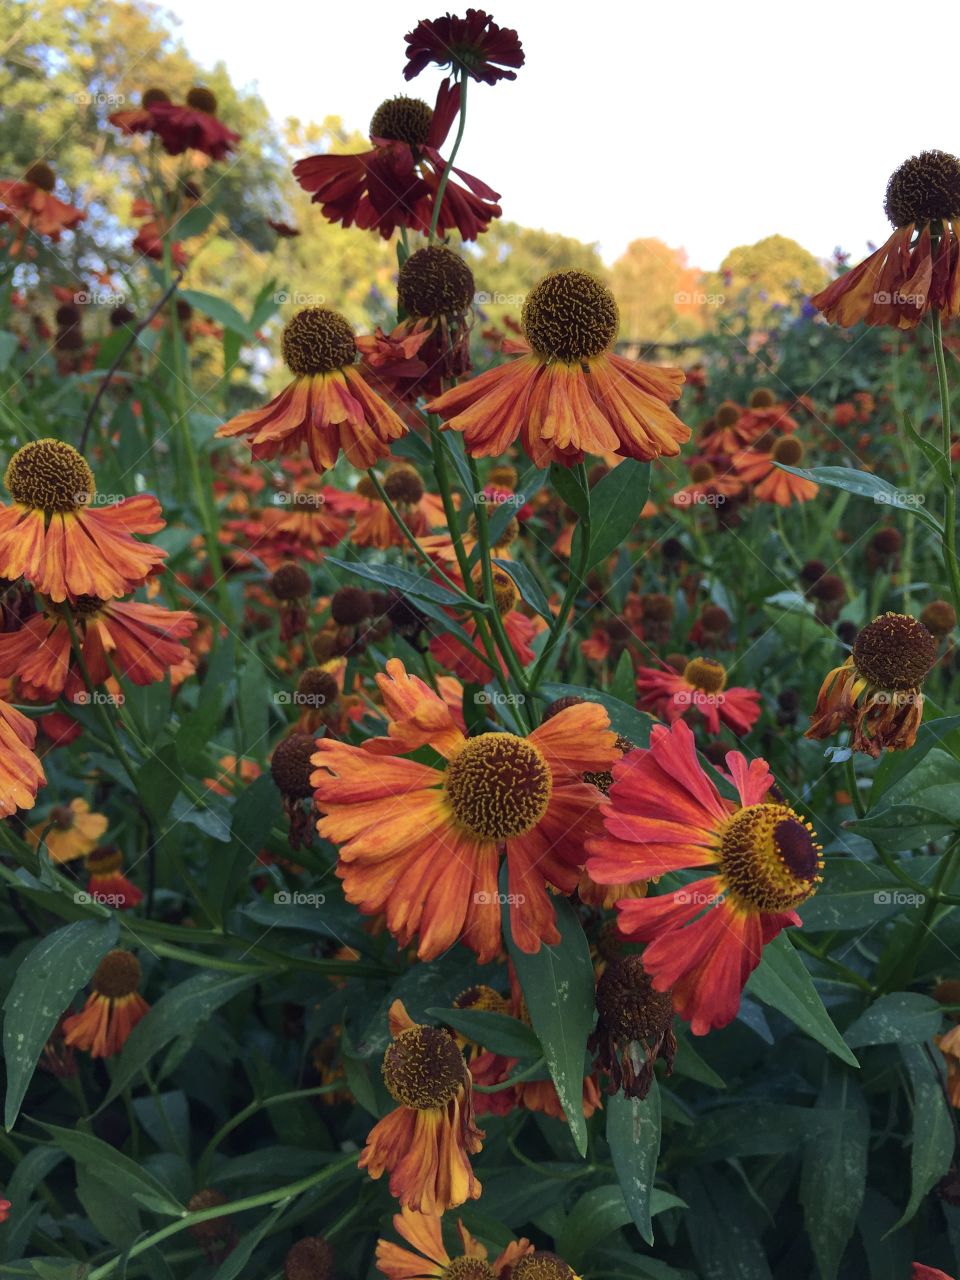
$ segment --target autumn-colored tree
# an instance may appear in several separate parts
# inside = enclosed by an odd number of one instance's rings
[[[827,271],[821,262],[795,241],[781,235],[772,235],[753,244],[732,249],[723,260],[717,272],[705,278],[704,287],[707,292],[724,296],[723,308],[745,308],[752,324],[760,328],[769,321],[772,310],[781,308],[798,309],[804,299],[824,287],[828,279]]]
[[[707,296],[701,288],[701,272],[689,264],[685,250],[671,247],[655,237],[633,240],[611,269],[611,284],[620,307],[622,339],[644,343],[659,342],[669,343],[692,337],[703,331]]]

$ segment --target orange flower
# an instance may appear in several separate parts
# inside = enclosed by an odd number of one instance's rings
[[[512,578],[502,568],[494,567],[493,574],[495,602],[501,617],[505,632],[520,664],[526,668],[536,657],[530,643],[545,624],[542,619],[532,620],[515,607],[519,601],[519,594]],[[495,677],[491,667],[472,652],[453,631],[447,631],[433,637],[430,642],[430,655],[464,682],[482,684],[490,683]],[[476,624],[471,617],[463,623],[463,631],[476,648],[478,642]],[[460,575],[450,566],[447,572],[453,581],[462,582]],[[501,671],[505,674],[507,669],[502,657],[498,656]],[[474,574],[475,581],[479,581],[480,573],[479,567]]]
[[[761,710],[760,693],[745,687],[726,688],[726,669],[714,659],[698,657],[687,662],[682,674],[673,670],[642,667],[637,672],[638,705],[673,723],[693,709],[702,715],[709,733],[718,735],[722,722],[739,736],[748,733],[758,719]]]
[[[713,464],[705,459],[697,459],[690,466],[688,483],[673,493],[671,500],[674,507],[686,507],[692,505],[722,505],[728,497],[734,497],[740,495],[744,489],[743,482],[730,472],[718,474]]]
[[[80,596],[70,607],[81,643],[84,662],[93,684],[100,685],[112,678],[111,663],[136,685],[144,686],[164,679],[165,673],[191,656],[181,641],[195,630],[197,621],[189,611],[171,611],[157,605],[104,600]],[[83,675],[76,666],[72,653],[70,630],[63,614],[50,611],[34,615],[16,632],[0,635],[0,676],[16,676],[23,696],[40,701],[53,700],[65,693],[69,700],[84,702],[88,697]]]
[[[955,1026],[941,1036],[934,1036],[934,1041],[945,1059],[947,1075],[946,1087],[950,1103],[954,1108],[960,1108],[960,1026]]]
[[[39,162],[29,167],[22,180],[0,180],[0,209],[5,209],[19,226],[18,241],[11,249],[11,254],[16,254],[25,235],[30,232],[49,237],[54,243],[59,240],[61,231],[71,229],[86,218],[83,211],[60,200],[52,194],[56,180],[54,173],[46,163]]]
[[[46,781],[43,769],[33,750],[36,738],[36,726],[19,711],[0,698],[0,817],[8,817],[20,809],[28,810],[34,806],[37,791]]]
[[[650,748],[631,752],[613,769],[614,781],[603,816],[606,835],[589,841],[587,868],[594,881],[610,884],[629,883],[691,868],[709,868],[710,874],[691,881],[676,891],[618,902],[620,932],[632,941],[647,943],[641,959],[656,991],[671,990],[674,1008],[698,1036],[728,1024],[737,1016],[743,986],[761,958],[763,946],[789,925],[800,925],[795,909],[813,895],[821,878],[821,849],[809,824],[782,802],[769,800],[774,781],[764,760],[756,759],[749,764],[738,751],[726,754],[726,766],[738,794],[739,804],[723,798],[699,764],[692,732],[682,720],[668,728],[658,725],[651,730]]]
[[[847,328],[859,322],[913,330],[924,316],[936,310],[945,319],[960,317],[960,158],[935,149],[906,160],[888,180],[884,209],[895,230],[884,244],[859,265],[843,274],[809,301],[830,321]]]
[[[923,713],[922,684],[937,658],[937,641],[924,625],[911,616],[889,612],[873,620],[856,636],[851,654],[843,664],[829,672],[823,681],[805,738],[824,739],[846,726],[852,730],[851,747],[877,759],[884,750],[905,750],[913,746]]]
[[[394,463],[387,470],[382,482],[384,490],[413,534],[419,537],[430,529],[445,522],[442,502],[437,496],[426,493],[422,479],[414,467],[406,463]],[[405,536],[368,477],[361,477],[357,487],[357,505],[351,541],[357,547],[373,547],[380,550],[405,544]]]
[[[377,678],[388,720],[388,737],[367,740],[361,748],[327,739],[317,742],[312,781],[321,817],[316,826],[321,836],[341,846],[337,874],[343,880],[345,896],[365,914],[385,913],[387,926],[402,947],[419,935],[419,958],[434,959],[460,939],[484,961],[493,960],[502,948],[498,873],[501,849],[507,858],[511,930],[516,944],[527,953],[560,941],[548,886],[570,894],[577,884],[584,837],[600,831],[598,788],[580,780],[583,770],[606,770],[620,755],[604,709],[589,702],[566,708],[524,739],[501,731],[465,738],[445,702],[394,658]],[[440,769],[403,757],[428,745],[447,763]]]
[[[323,307],[309,307],[297,313],[282,332],[282,356],[295,379],[264,408],[245,411],[218,429],[217,437],[247,437],[254,459],[271,459],[280,454],[291,454],[305,444],[314,467],[320,472],[333,467],[341,451],[357,469],[368,469],[389,454],[391,443],[405,435],[407,428],[395,412],[370,388],[356,366],[357,347],[351,326],[340,314]]]
[[[416,1252],[381,1238],[377,1242],[376,1255],[378,1270],[390,1280],[436,1280],[459,1277],[463,1280],[507,1280],[518,1259],[533,1251],[533,1245],[524,1238],[509,1244],[490,1262],[486,1247],[473,1237],[458,1219],[457,1227],[463,1252],[452,1259],[443,1242],[440,1216],[416,1213],[404,1207],[393,1219],[394,1229]]]
[[[527,454],[538,468],[554,461],[566,465],[581,461],[585,454],[613,453],[641,460],[677,455],[692,432],[666,406],[678,397],[685,377],[680,370],[659,368],[619,357],[611,352],[620,321],[616,301],[603,283],[590,274],[577,270],[555,272],[542,279],[527,296],[522,315],[525,343],[504,343],[504,350],[521,354],[519,359],[493,368],[428,403],[427,408],[445,419],[445,427],[462,433],[468,450],[475,457],[501,455],[520,436]]]
[[[144,893],[124,875],[122,870],[123,858],[119,847],[111,845],[97,846],[86,857],[85,866],[88,876],[87,892],[92,896],[101,899],[108,899],[119,909],[128,909],[138,906],[144,897]]]
[[[138,992],[141,976],[141,968],[135,954],[122,950],[114,950],[107,953],[96,969],[92,981],[92,991],[80,1013],[66,1017],[63,1022],[64,1043],[90,1052],[92,1057],[112,1057],[120,1051],[135,1026],[151,1008]]]
[[[54,807],[45,821],[31,828],[27,833],[27,838],[32,847],[38,848],[41,837],[49,824],[53,824],[44,837],[44,843],[51,859],[57,863],[67,862],[89,854],[97,845],[109,826],[107,816],[91,811],[88,802],[81,798],[75,798],[67,806],[59,805]]]
[[[435,1216],[479,1196],[482,1189],[467,1158],[481,1150],[484,1134],[474,1125],[471,1076],[453,1037],[447,1031],[413,1023],[399,999],[390,1007],[389,1022],[393,1039],[384,1056],[382,1070],[385,1085],[398,1106],[375,1125],[369,1134],[358,1164],[378,1180],[386,1170],[390,1175],[390,1193],[406,1208]]]
[[[734,467],[744,481],[753,486],[753,493],[757,499],[785,507],[794,502],[805,502],[814,498],[818,492],[818,484],[782,469],[778,464],[797,466],[803,461],[803,444],[793,436],[789,435],[776,440],[771,447],[746,449],[733,456]]]
[[[139,495],[101,506],[95,503],[96,486],[93,473],[81,454],[69,444],[48,437],[26,444],[15,452],[8,465],[3,480],[13,500],[13,505],[0,504],[0,577],[14,580],[24,575],[38,591],[57,603],[90,595],[104,600],[124,595],[137,588],[164,559],[166,551],[137,541],[133,535],[157,532],[165,526],[159,505],[153,496]]]

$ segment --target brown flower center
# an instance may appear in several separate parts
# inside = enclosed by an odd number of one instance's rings
[[[370,137],[403,142],[413,146],[421,146],[428,141],[433,115],[433,111],[427,103],[419,99],[401,96],[384,101],[376,110],[370,124]]]
[[[628,1041],[652,1041],[657,1039],[672,1025],[673,1009],[670,992],[656,992],[639,955],[629,955],[610,962],[597,985],[596,1001],[599,1017],[605,1028],[617,1039]]]
[[[141,104],[144,108],[149,108],[155,105],[170,103],[170,98],[166,91],[160,88],[154,87],[150,87],[142,93]]]
[[[502,732],[490,732],[470,739],[450,763],[445,774],[444,787],[457,821],[481,839],[501,840],[522,835],[534,828],[546,812],[552,789],[552,778],[549,767],[536,745],[527,740]]]
[[[802,443],[794,437],[786,436],[777,440],[773,446],[772,455],[775,462],[790,466],[796,466],[802,460],[804,451]]]
[[[311,587],[310,577],[302,567],[293,562],[287,562],[279,566],[272,576],[270,584],[272,592],[278,600],[289,601],[309,596]]]
[[[3,482],[16,503],[51,514],[76,511],[87,503],[96,491],[93,473],[82,455],[70,444],[51,438],[45,438],[24,445],[14,453],[7,466]]]
[[[100,962],[93,976],[92,987],[97,994],[112,999],[118,999],[132,994],[138,990],[142,974],[140,963],[133,953],[119,949],[108,952]]]
[[[853,658],[857,671],[875,687],[895,691],[913,689],[920,686],[935,661],[937,649],[937,641],[922,623],[911,616],[889,612],[875,619],[860,631],[853,645]]]
[[[884,205],[885,213],[894,226],[902,227],[912,223],[924,223],[934,220],[960,217],[960,159],[949,153],[932,149],[906,160],[889,178]]]
[[[719,406],[714,416],[714,420],[716,427],[723,429],[733,426],[739,419],[741,415],[740,409],[735,403],[728,401],[724,401]]]
[[[443,246],[429,246],[413,252],[400,269],[398,277],[398,299],[403,312],[414,318],[455,317],[463,316],[471,306],[474,293],[474,278],[469,266],[460,256]]]
[[[757,804],[740,809],[727,821],[722,834],[720,852],[720,868],[729,892],[740,904],[757,911],[786,911],[799,906],[815,892],[820,879],[822,847],[816,842],[814,829],[791,809],[783,804]]]
[[[56,179],[52,168],[43,162],[36,162],[29,167],[24,176],[25,181],[48,193],[54,190]]]
[[[274,750],[271,760],[271,772],[274,782],[281,793],[291,799],[305,799],[312,794],[310,779],[313,769],[311,758],[316,748],[314,737],[310,734],[294,733],[281,741]]]
[[[433,1027],[418,1025],[400,1033],[386,1051],[382,1066],[383,1079],[390,1094],[399,1104],[418,1110],[443,1108],[465,1085],[466,1075],[463,1057],[452,1036],[446,1031]]]
[[[413,507],[422,500],[425,491],[423,481],[415,468],[408,464],[401,463],[392,465],[387,471],[383,483],[383,487],[391,501]]]
[[[289,1249],[284,1262],[284,1280],[333,1280],[335,1272],[335,1257],[332,1247],[322,1236],[311,1236],[298,1241]]]
[[[693,659],[687,663],[683,671],[683,679],[687,684],[700,691],[709,694],[719,693],[724,687],[726,680],[726,671],[722,664],[712,659],[701,657]]]
[[[196,86],[188,91],[186,99],[187,105],[208,115],[215,116],[217,112],[217,99],[213,92],[206,87]]]
[[[512,1272],[511,1280],[576,1280],[574,1270],[553,1252],[537,1251],[520,1258]]]
[[[767,388],[757,388],[751,393],[748,404],[751,409],[758,410],[772,407],[775,402],[775,398],[772,392]]]
[[[525,336],[536,353],[546,359],[570,363],[577,363],[599,355],[611,346],[619,328],[619,311],[613,295],[604,283],[594,276],[579,270],[556,271],[540,280],[527,297],[522,309],[522,325]]]
[[[935,637],[942,638],[950,634],[957,624],[957,615],[953,607],[949,602],[942,600],[936,600],[927,604],[921,612],[920,621]]]
[[[497,1274],[489,1262],[479,1257],[462,1256],[452,1260],[449,1265],[444,1268],[441,1274],[442,1280],[496,1280]]]
[[[714,468],[708,461],[702,460],[692,464],[690,471],[690,480],[695,484],[703,483],[713,478],[715,474]]]
[[[475,1010],[506,1014],[509,1010],[509,1003],[505,997],[489,986],[484,984],[480,984],[464,989],[453,1001],[453,1008]]]
[[[356,347],[353,329],[344,317],[331,309],[315,306],[299,311],[284,328],[281,342],[282,356],[289,370],[297,376],[326,374],[353,364],[356,358]]]

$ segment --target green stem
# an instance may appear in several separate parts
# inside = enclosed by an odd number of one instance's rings
[[[851,802],[858,818],[862,819],[866,817],[867,809],[858,786],[852,751],[844,763],[844,768],[847,784],[847,788],[851,797]]]
[[[960,615],[960,566],[957,555],[957,492],[953,477],[951,455],[952,442],[950,397],[940,314],[938,310],[933,310],[932,317],[934,348],[941,413],[943,461],[945,470],[944,485],[944,519],[943,556],[955,609]]]
[[[452,149],[443,171],[437,189],[428,238],[432,241],[435,237],[443,199],[460,145],[464,135],[466,120],[467,88],[469,76],[462,74],[459,79],[460,95],[460,104],[458,129]]]
[[[559,612],[551,627],[550,633],[539,658],[529,678],[528,685],[531,692],[536,691],[563,632],[567,619],[585,575],[590,548],[591,534],[591,513],[588,505],[586,514],[579,518],[583,531],[581,541],[581,551],[576,569],[571,563],[569,578]],[[580,463],[578,467],[580,474],[581,486],[584,493],[589,493],[588,481],[584,464]]]
[[[137,1241],[124,1253],[88,1273],[87,1280],[101,1280],[115,1273],[125,1259],[131,1259],[153,1248],[161,1242],[198,1224],[261,1207],[268,1207],[296,1197],[352,1166],[356,1165],[356,1152],[328,1165],[319,1172],[282,1187],[193,1213],[186,1213],[179,1219]]]
[[[200,1157],[197,1168],[197,1185],[206,1185],[207,1173],[212,1156],[227,1136],[260,1110],[281,1103],[330,1093],[342,1088],[341,1084],[333,1083],[307,1089],[290,1091],[262,1099],[254,1100],[225,1123],[210,1140]]]

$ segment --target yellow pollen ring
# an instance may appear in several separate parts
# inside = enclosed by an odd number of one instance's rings
[[[822,846],[817,843],[813,828],[790,808],[781,804],[757,804],[740,809],[727,820],[720,834],[719,865],[727,891],[736,906],[749,911],[786,911],[796,908],[813,895],[822,877]]]
[[[712,659],[697,657],[687,663],[684,669],[682,678],[689,685],[702,692],[710,694],[717,694],[723,690],[726,680],[726,671],[722,664]]]
[[[499,840],[520,836],[533,829],[546,813],[552,789],[552,774],[540,750],[528,740],[507,733],[491,732],[470,739],[448,765],[444,780],[444,788],[456,821],[469,832],[481,839]]]

